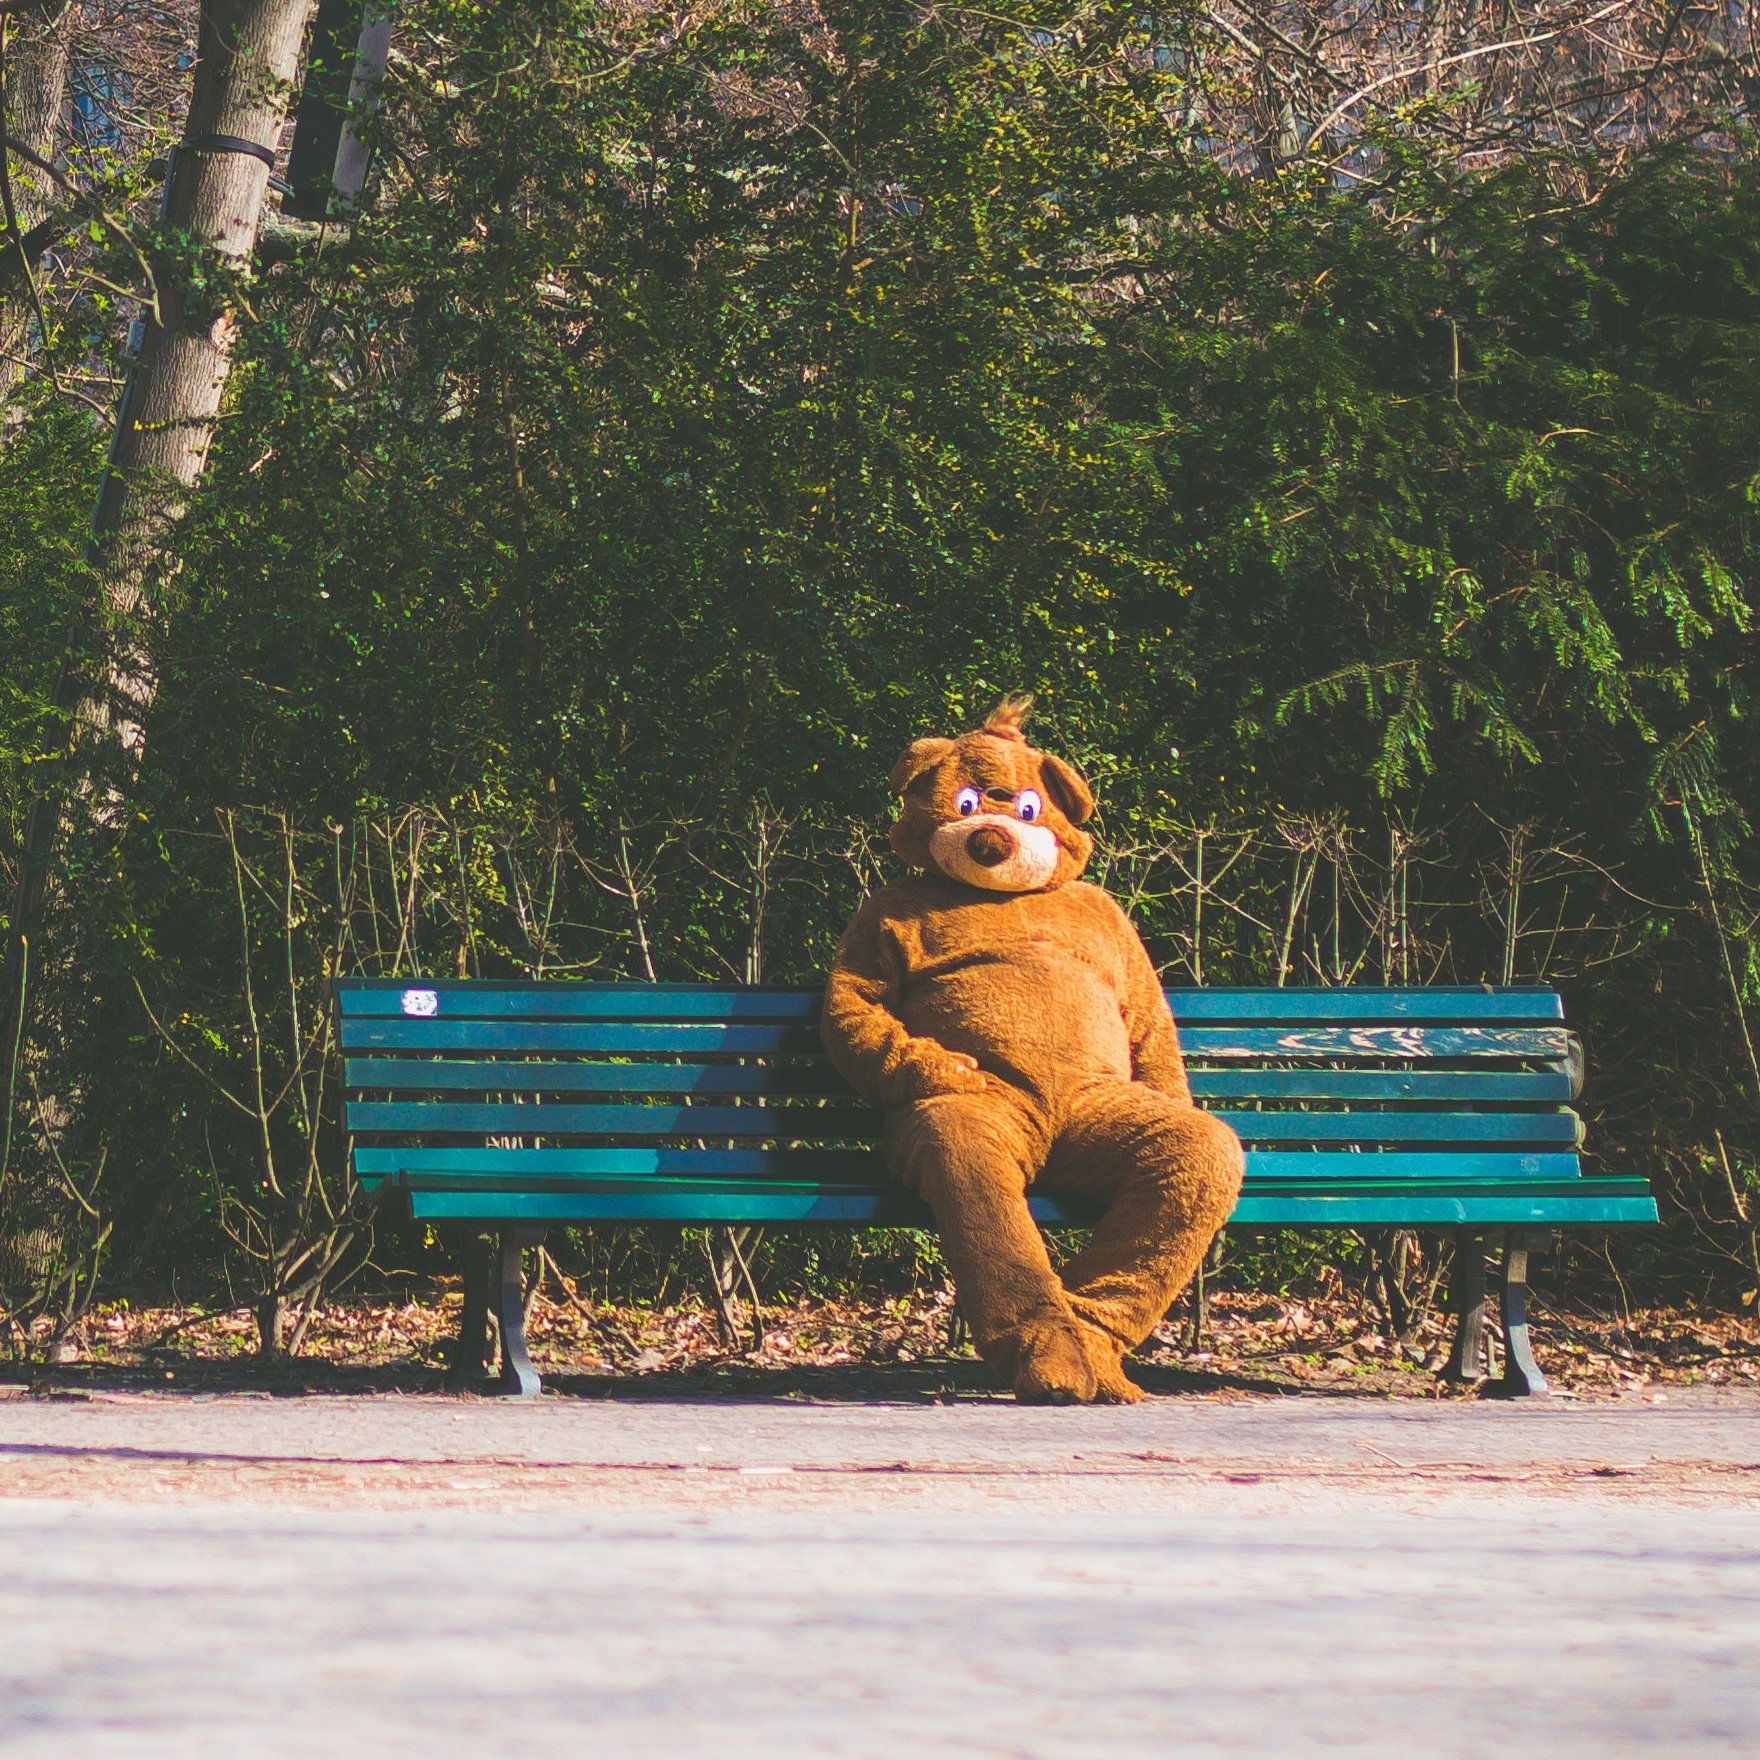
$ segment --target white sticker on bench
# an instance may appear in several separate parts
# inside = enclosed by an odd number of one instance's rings
[[[401,998],[402,1012],[407,1016],[424,1017],[433,1016],[437,1013],[438,1001],[437,993],[430,989],[408,989],[403,992]]]

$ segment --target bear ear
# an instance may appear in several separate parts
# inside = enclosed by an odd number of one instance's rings
[[[929,738],[915,741],[893,767],[888,780],[893,793],[902,795],[917,778],[953,751],[956,742],[946,738]]]
[[[1068,763],[1050,754],[1040,754],[1041,772],[1044,781],[1068,819],[1075,825],[1083,825],[1090,817],[1094,808],[1093,794],[1085,779]]]

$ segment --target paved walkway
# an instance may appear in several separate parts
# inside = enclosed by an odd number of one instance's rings
[[[1760,1401],[1668,1395],[1659,1403],[1514,1405],[1333,1400],[1158,1400],[1128,1411],[1019,1411],[1005,1401],[913,1406],[545,1400],[533,1406],[427,1397],[0,1399],[0,1755],[78,1760],[211,1753],[233,1760],[548,1755],[759,1757],[1481,1754],[1512,1743],[1540,1756],[1753,1755],[1760,1722]]]

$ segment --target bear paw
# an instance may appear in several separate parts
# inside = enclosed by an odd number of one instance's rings
[[[1145,1390],[1127,1377],[1122,1367],[1123,1347],[1115,1338],[1091,1326],[1083,1326],[1081,1338],[1096,1385],[1095,1399],[1100,1403],[1135,1404],[1146,1398]]]
[[[1019,1341],[1014,1386],[1015,1397],[1019,1403],[1065,1405],[1090,1403],[1102,1396],[1091,1358],[1075,1328],[1066,1324],[1046,1324],[1025,1329]]]
[[[1147,1391],[1126,1376],[1120,1365],[1115,1363],[1103,1369],[1096,1368],[1096,1402],[1114,1404],[1135,1404],[1145,1399]]]

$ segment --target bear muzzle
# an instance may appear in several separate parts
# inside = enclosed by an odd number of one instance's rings
[[[1049,827],[992,814],[950,821],[937,826],[928,839],[933,864],[949,877],[986,890],[1004,892],[1027,892],[1049,885],[1056,871],[1060,847]]]

